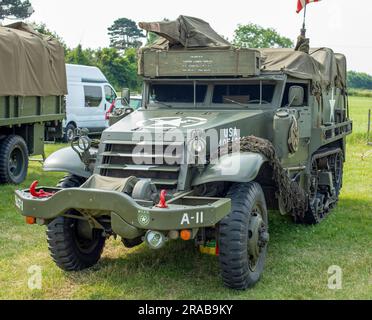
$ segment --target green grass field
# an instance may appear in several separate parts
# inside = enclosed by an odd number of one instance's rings
[[[253,289],[245,292],[237,292],[224,288],[220,279],[217,258],[200,255],[194,248],[192,243],[173,242],[161,251],[155,253],[144,246],[131,250],[124,249],[120,241],[109,240],[101,262],[91,270],[79,273],[64,273],[56,267],[49,256],[46,241],[44,228],[36,226],[27,226],[22,218],[13,207],[15,186],[0,186],[0,299],[198,299],[202,300],[215,299],[372,299],[372,147],[366,146],[367,110],[372,107],[372,98],[351,98],[351,115],[355,122],[354,133],[349,139],[344,188],[339,205],[332,215],[321,225],[312,227],[294,225],[289,218],[272,213],[270,218],[271,230],[271,240],[266,268],[262,281]],[[40,164],[32,163],[28,179],[22,187],[28,187],[32,181],[38,179],[44,185],[55,185],[62,174],[43,173]],[[333,265],[341,266],[343,273],[343,289],[335,291],[328,289],[328,268]],[[28,290],[28,268],[34,265],[40,266],[42,270],[42,290]],[[62,146],[50,145],[45,148],[49,154]]]

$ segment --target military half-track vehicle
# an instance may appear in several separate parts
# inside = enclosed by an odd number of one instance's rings
[[[24,23],[17,23],[7,26],[0,26],[0,67],[2,71],[0,82],[0,184],[7,183],[18,184],[24,181],[27,175],[29,155],[44,155],[44,138],[52,140],[62,137],[62,122],[65,117],[65,100],[64,96],[67,92],[67,85],[64,58],[64,50],[58,41],[50,37],[43,36]]]
[[[180,239],[194,242],[203,249],[213,247],[213,252],[218,255],[224,284],[230,288],[245,289],[254,286],[262,276],[269,240],[268,210],[278,210],[281,214],[291,216],[296,223],[317,224],[324,220],[337,204],[342,186],[343,168],[346,152],[346,136],[352,132],[352,123],[349,118],[346,82],[346,61],[344,56],[325,48],[311,50],[310,54],[287,49],[237,49],[218,35],[203,20],[181,16],[177,21],[139,25],[146,30],[157,33],[161,38],[152,46],[141,50],[139,70],[144,79],[142,108],[130,114],[106,130],[103,134],[98,148],[91,152],[89,138],[82,136],[76,139],[74,149],[80,152],[81,160],[72,149],[62,150],[47,169],[70,172],[57,188],[51,187],[39,188],[36,181],[30,189],[16,192],[16,205],[30,224],[46,225],[50,250],[55,263],[64,270],[71,271],[81,270],[95,265],[100,258],[106,239],[111,236],[120,236],[125,246],[129,248],[145,243],[153,249],[161,249],[167,241]],[[73,168],[76,160],[80,164]]]

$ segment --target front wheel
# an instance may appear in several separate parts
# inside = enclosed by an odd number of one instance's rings
[[[49,223],[47,231],[47,236],[50,253],[54,261],[58,267],[65,271],[80,271],[91,267],[97,264],[102,254],[104,247],[106,238],[102,236],[102,231],[97,229],[90,229],[88,222],[82,220],[60,217]],[[86,231],[86,230],[91,230],[89,236]]]
[[[269,239],[268,226],[268,215],[265,197],[261,186],[257,183],[245,183],[233,184],[226,198],[231,198],[232,202],[232,208],[230,214],[220,222],[218,235],[220,255],[220,266],[224,283],[227,287],[239,290],[244,290],[254,286],[260,279],[264,269]]]

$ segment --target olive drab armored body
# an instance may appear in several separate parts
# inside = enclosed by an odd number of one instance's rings
[[[317,224],[326,218],[337,204],[342,186],[343,168],[346,152],[346,136],[352,132],[352,123],[349,118],[346,82],[346,58],[326,48],[312,49],[307,53],[290,49],[237,49],[212,30],[207,22],[182,15],[177,21],[154,23],[140,23],[141,28],[159,34],[159,40],[150,47],[140,49],[139,72],[144,81],[142,108],[126,116],[103,133],[98,149],[90,149],[90,141],[85,135],[76,138],[74,148],[62,150],[46,164],[46,170],[64,170],[70,174],[58,187],[38,188],[35,184],[30,190],[16,191],[16,205],[29,222],[47,226],[49,246],[54,260],[63,270],[74,271],[90,267],[98,262],[106,239],[112,236],[120,236],[126,247],[134,247],[145,242],[150,248],[159,249],[171,240],[194,241],[201,251],[218,255],[223,282],[226,286],[237,289],[246,289],[255,285],[263,273],[270,236],[268,213],[270,209],[291,217],[296,223]]]

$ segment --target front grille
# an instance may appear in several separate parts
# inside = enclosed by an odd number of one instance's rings
[[[105,141],[105,151],[101,154],[102,158],[102,164],[98,166],[101,175],[109,177],[124,178],[134,176],[140,179],[150,179],[156,184],[158,188],[165,189],[177,189],[179,180],[180,168],[183,158],[183,143],[177,144],[167,145],[142,142],[138,144],[131,142]]]

